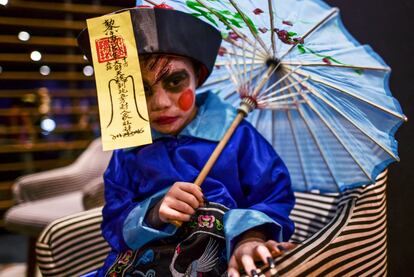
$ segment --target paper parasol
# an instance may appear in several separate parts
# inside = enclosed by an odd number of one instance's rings
[[[213,25],[221,31],[224,39],[213,73],[199,91],[213,90],[236,106],[242,103],[240,115],[232,126],[230,132],[234,130],[245,114],[249,114],[247,118],[272,145],[285,162],[290,172],[294,191],[305,191],[338,192],[373,182],[378,174],[390,163],[398,160],[397,145],[394,135],[397,129],[406,119],[397,100],[392,97],[388,84],[390,69],[370,47],[361,45],[346,31],[339,17],[339,11],[318,0],[245,0],[236,2],[232,0],[190,0],[186,1],[170,0],[163,3],[173,8],[193,15]],[[221,144],[225,145],[229,137],[225,136]],[[219,156],[213,153],[212,163]],[[143,0],[143,4],[155,2]]]

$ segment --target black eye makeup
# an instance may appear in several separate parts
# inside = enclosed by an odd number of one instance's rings
[[[187,70],[180,70],[171,73],[162,80],[163,86],[165,89],[171,92],[179,92],[183,90],[185,88],[189,86],[190,80],[190,76]]]
[[[147,82],[144,79],[144,88],[145,94],[147,97],[151,96],[155,93],[154,92],[152,88],[154,85],[160,81],[162,85],[164,90],[174,93],[179,93],[190,85],[190,75],[186,69],[183,69],[175,71],[166,74],[166,76],[161,78],[152,85],[151,85]]]
[[[150,85],[149,85],[144,81],[143,85],[144,87],[145,96],[152,96],[153,94],[152,90],[151,89]]]

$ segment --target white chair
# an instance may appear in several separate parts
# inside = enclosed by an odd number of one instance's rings
[[[23,176],[17,179],[13,187],[14,196],[17,204],[8,210],[5,215],[5,225],[8,230],[27,235],[30,237],[29,253],[29,264],[28,268],[30,276],[35,264],[30,258],[35,256],[34,249],[34,245],[38,237],[45,227],[56,219],[86,210],[84,204],[86,194],[84,189],[91,185],[95,186],[99,182],[103,188],[103,180],[102,176],[109,162],[112,152],[106,152],[102,151],[101,139],[95,139],[87,148],[72,164],[64,167]]]

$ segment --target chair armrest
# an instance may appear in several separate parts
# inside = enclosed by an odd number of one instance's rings
[[[18,178],[13,185],[13,191],[14,197],[17,202],[25,202],[43,199],[79,190],[88,182],[93,178],[97,176],[97,172],[80,171],[72,165],[69,166],[37,173],[26,175]],[[103,172],[99,172],[99,174],[103,174]]]
[[[92,180],[82,188],[82,201],[84,209],[87,210],[103,206],[105,204],[104,193],[104,183],[103,176],[98,176],[100,177],[95,178]]]
[[[55,169],[27,175],[18,178],[13,186],[13,191],[16,202],[24,202],[37,200],[59,195],[64,193],[77,191],[90,181],[97,177],[102,176],[108,164],[112,154],[112,152],[108,151],[103,153],[100,139],[95,139],[88,147],[71,165]]]
[[[100,225],[102,221],[102,208],[96,208],[91,210],[68,216],[57,220],[48,225],[39,238],[36,245],[36,252],[38,264],[41,272],[43,276],[80,276],[89,272],[96,270],[102,266],[105,259],[110,250],[109,246],[101,234]]]

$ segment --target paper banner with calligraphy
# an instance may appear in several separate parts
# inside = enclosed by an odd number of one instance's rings
[[[98,96],[98,100],[102,140],[104,150],[110,150],[135,146],[152,143],[149,121],[136,44],[132,26],[130,13],[127,11],[120,13],[107,15],[87,20],[90,41]]]

